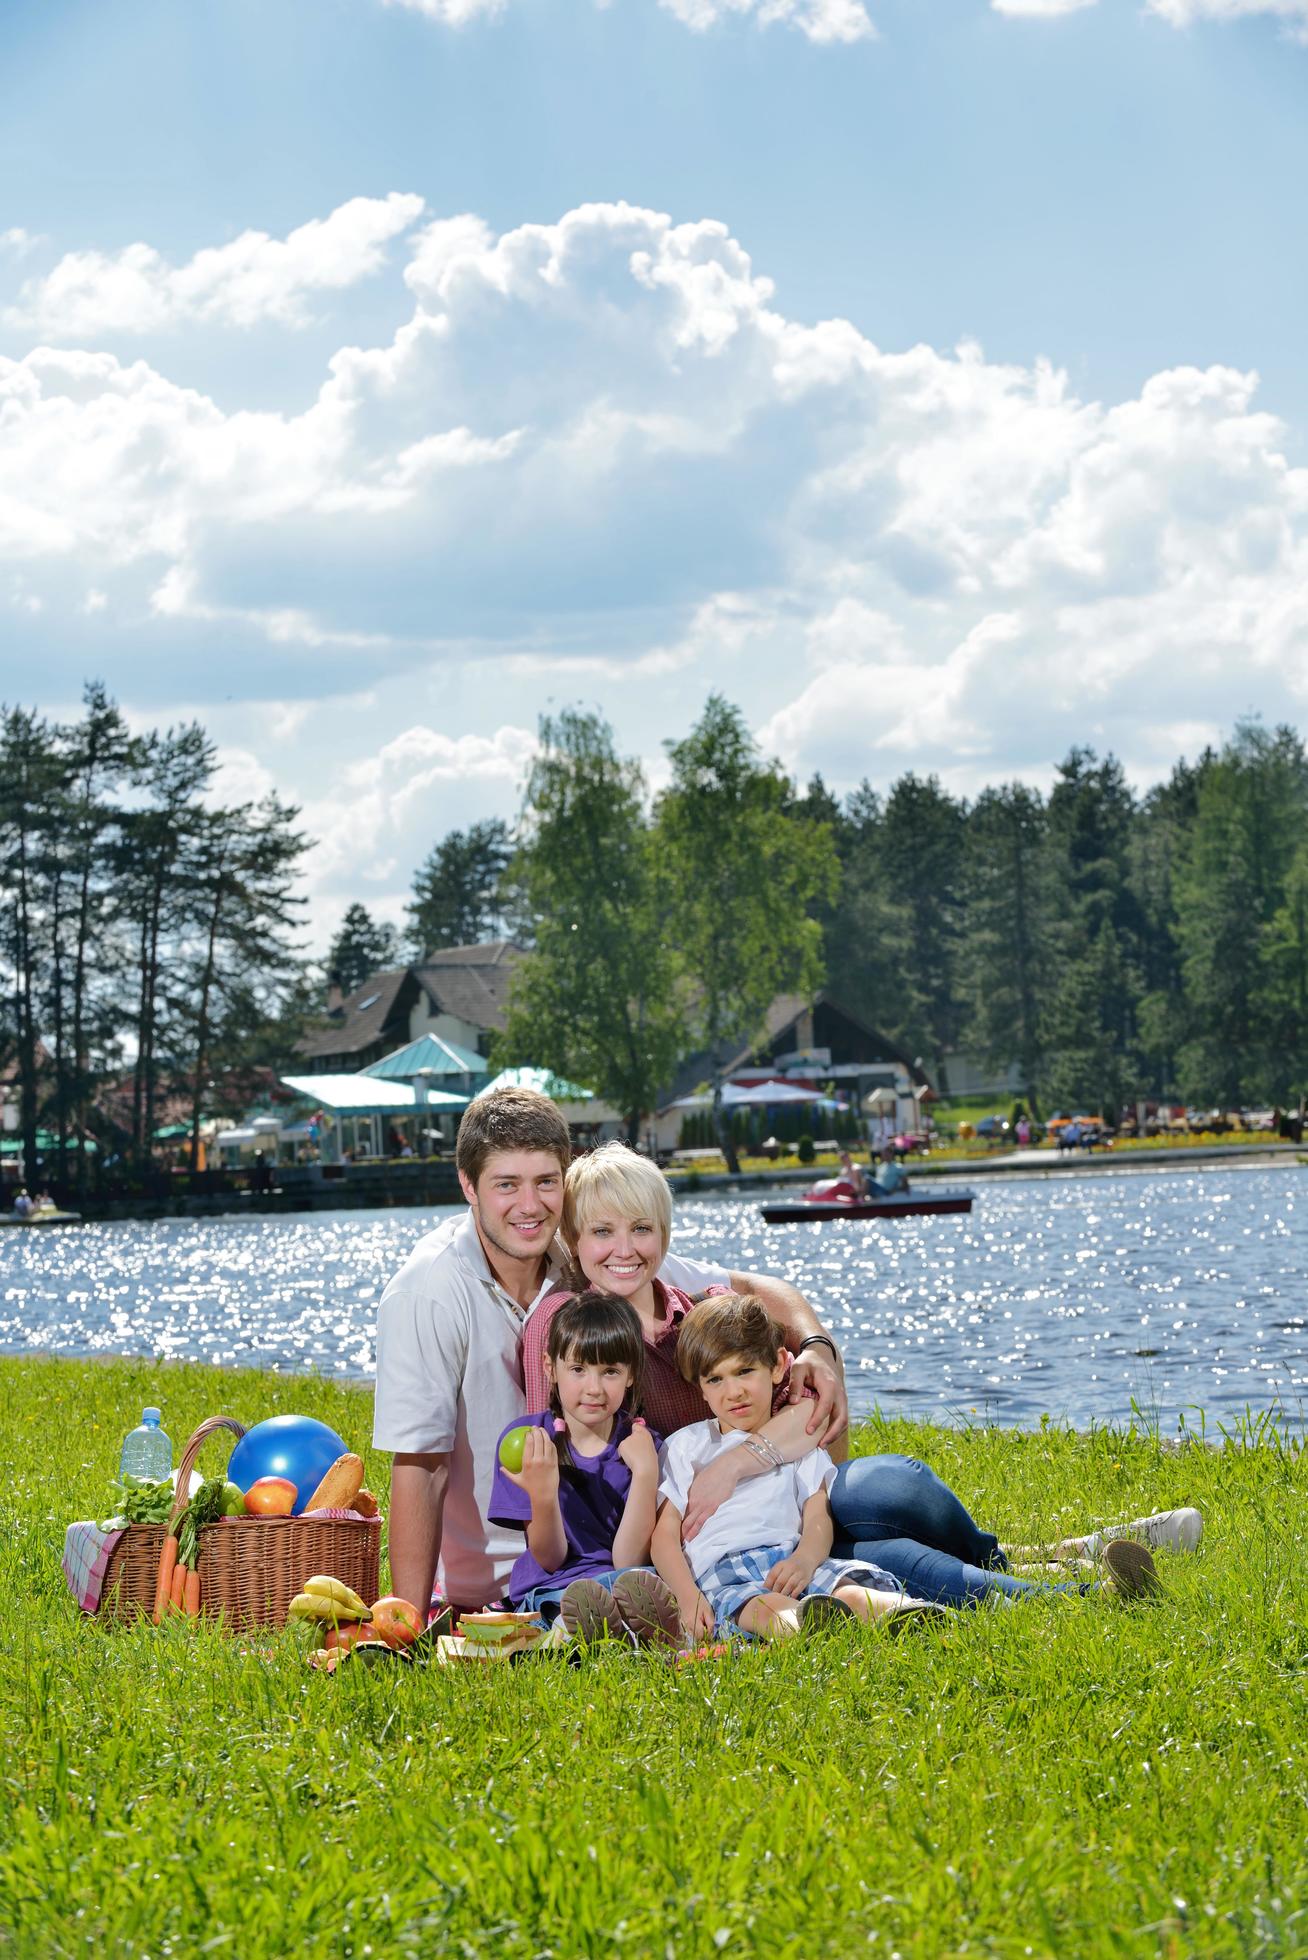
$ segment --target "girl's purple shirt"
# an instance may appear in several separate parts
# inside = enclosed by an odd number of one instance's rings
[[[509,1600],[516,1602],[537,1587],[562,1588],[575,1580],[613,1571],[613,1544],[624,1514],[632,1473],[616,1452],[635,1425],[627,1412],[619,1410],[609,1442],[595,1458],[574,1457],[574,1468],[560,1468],[559,1505],[568,1551],[564,1564],[552,1573],[544,1570],[526,1547],[512,1568],[508,1588]],[[489,1508],[490,1522],[524,1529],[532,1516],[529,1494],[511,1481],[499,1461],[497,1444],[496,1465]],[[540,1427],[554,1439],[556,1418],[548,1410],[524,1417],[507,1426],[503,1434],[522,1426]],[[656,1450],[662,1438],[650,1431]]]

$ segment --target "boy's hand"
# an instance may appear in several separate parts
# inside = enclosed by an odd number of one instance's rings
[[[617,1455],[633,1474],[640,1472],[657,1476],[658,1462],[657,1451],[648,1428],[634,1427],[630,1433],[618,1446]]]
[[[789,1597],[799,1597],[811,1582],[819,1561],[808,1558],[797,1552],[775,1564],[766,1575],[766,1583],[771,1590]]]
[[[677,1600],[686,1638],[692,1645],[711,1636],[716,1623],[713,1610],[701,1592],[697,1591],[692,1597]]]
[[[559,1485],[559,1465],[557,1451],[552,1439],[543,1429],[532,1427],[527,1429],[524,1441],[522,1469],[516,1473],[504,1468],[504,1474],[513,1484],[526,1491],[534,1507],[556,1498]]]

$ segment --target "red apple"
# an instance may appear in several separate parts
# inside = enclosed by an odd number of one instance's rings
[[[265,1476],[253,1483],[245,1493],[245,1506],[247,1513],[263,1517],[290,1516],[298,1494],[296,1485],[288,1479],[274,1476]]]
[[[376,1602],[370,1610],[370,1618],[374,1632],[389,1646],[396,1648],[412,1645],[424,1631],[424,1622],[417,1608],[408,1601],[396,1596],[386,1596]]]

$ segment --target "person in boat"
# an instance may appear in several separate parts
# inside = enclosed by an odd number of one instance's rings
[[[882,1163],[875,1178],[876,1196],[885,1197],[907,1194],[910,1188],[909,1178],[898,1158],[893,1144],[887,1144],[882,1151]]]
[[[861,1166],[855,1164],[848,1148],[844,1147],[840,1152],[839,1165],[839,1176],[853,1188],[856,1200],[865,1200],[869,1194],[867,1175]]]
[[[374,1447],[394,1453],[390,1522],[390,1563],[394,1591],[425,1609],[438,1572],[445,1599],[458,1609],[476,1609],[501,1596],[522,1545],[520,1536],[489,1521],[498,1442],[505,1428],[549,1402],[541,1368],[524,1398],[519,1346],[524,1326],[545,1299],[563,1292],[566,1256],[556,1240],[572,1146],[567,1126],[553,1102],[533,1090],[507,1088],[476,1099],[463,1114],[455,1159],[467,1209],[422,1238],[382,1293],[377,1331]],[[670,1254],[662,1229],[653,1272],[678,1301],[713,1285],[758,1294],[784,1331],[787,1349],[798,1356],[789,1378],[796,1451],[843,1437],[848,1410],[838,1351],[801,1294],[782,1280]],[[668,1187],[653,1165],[628,1152],[663,1188]],[[661,1428],[647,1385],[645,1398],[652,1427]],[[603,1153],[594,1153],[573,1167],[578,1173]]]
[[[702,1302],[728,1288],[690,1296],[669,1282],[667,1253],[672,1219],[671,1190],[655,1166],[620,1143],[611,1143],[570,1165],[563,1190],[561,1234],[573,1265],[566,1284],[537,1298],[523,1328],[522,1363],[528,1405],[540,1407],[549,1387],[544,1361],[552,1317],[588,1286],[630,1301],[639,1315],[646,1344],[642,1389],[644,1414],[665,1439],[712,1416],[698,1383],[684,1380],[676,1359],[680,1331]],[[835,1531],[833,1555],[883,1568],[917,1598],[955,1607],[971,1607],[999,1593],[1015,1597],[1049,1590],[1049,1583],[1011,1573],[997,1536],[979,1527],[959,1497],[924,1462],[895,1453],[881,1453],[839,1463],[829,1496]],[[771,1417],[746,1446],[719,1454],[693,1477],[682,1515],[683,1543],[695,1538],[741,1483],[804,1457],[823,1437],[789,1397],[794,1384],[792,1377],[777,1384]],[[1153,1520],[1138,1520],[1124,1535],[1144,1537]],[[835,1459],[845,1454],[844,1436],[826,1449]],[[733,1279],[729,1291],[748,1292]],[[836,1349],[827,1335],[815,1339]]]
[[[33,1201],[25,1188],[21,1187],[15,1197],[12,1209],[13,1216],[24,1221],[32,1214],[34,1208]]]

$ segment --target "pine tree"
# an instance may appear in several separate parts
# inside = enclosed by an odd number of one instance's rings
[[[401,952],[399,936],[394,926],[374,918],[360,902],[349,904],[330,947],[325,964],[329,979],[334,981],[346,996],[352,994],[373,974],[393,967],[400,962]]]
[[[512,854],[507,826],[499,818],[473,824],[467,831],[452,831],[435,847],[415,876],[412,902],[406,907],[411,922],[410,936],[418,958],[441,947],[477,944],[493,937],[504,921],[501,888]]]

